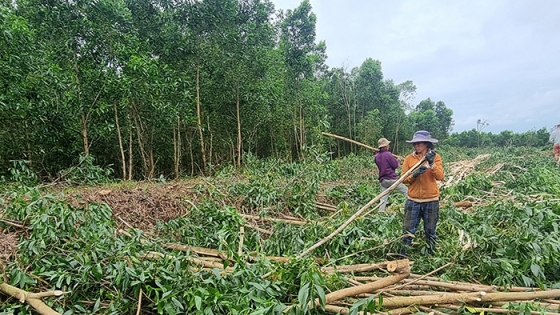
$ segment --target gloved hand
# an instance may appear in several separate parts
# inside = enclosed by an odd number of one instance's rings
[[[425,156],[425,157],[429,164],[433,164],[436,154],[436,152],[435,151],[432,151],[428,152]]]
[[[422,166],[416,170],[413,174],[413,178],[416,178],[422,174],[426,172],[427,168],[426,166]]]

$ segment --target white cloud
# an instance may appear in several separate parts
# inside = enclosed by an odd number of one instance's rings
[[[381,61],[386,79],[392,79],[397,83],[411,79],[417,86],[417,102],[428,97],[435,101],[443,101],[454,111],[455,131],[475,129],[477,119],[486,119],[490,125],[484,130],[498,133],[503,130],[519,132],[545,127],[549,128],[560,121],[560,35],[560,3],[555,0],[495,0],[491,1],[445,0],[404,0],[382,1],[356,0],[311,0],[313,11],[317,16],[317,40],[326,40],[329,67],[339,67],[344,65],[348,68],[358,66],[369,57]],[[289,0],[273,0],[277,7],[292,9],[299,5],[301,1]]]

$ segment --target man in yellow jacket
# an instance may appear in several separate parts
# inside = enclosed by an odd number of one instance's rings
[[[414,133],[412,140],[405,142],[412,143],[414,148],[414,152],[405,157],[402,167],[403,174],[425,157],[427,162],[402,182],[409,185],[407,200],[405,204],[405,213],[403,231],[405,235],[403,241],[405,246],[401,249],[400,254],[406,256],[406,251],[412,242],[412,237],[416,232],[421,219],[423,220],[425,236],[429,251],[433,253],[436,243],[436,226],[439,219],[439,202],[440,192],[436,181],[441,181],[444,177],[444,171],[441,156],[434,151],[434,144],[439,141],[431,137],[430,132],[421,130]]]

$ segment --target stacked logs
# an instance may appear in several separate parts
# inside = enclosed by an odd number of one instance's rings
[[[344,265],[322,267],[321,271],[326,275],[335,273],[341,275],[349,274],[344,278],[348,284],[347,288],[333,291],[325,288],[326,292],[324,310],[331,313],[349,314],[351,305],[361,299],[382,296],[382,308],[390,314],[404,314],[415,313],[419,311],[441,314],[450,310],[455,311],[462,307],[469,307],[471,311],[478,312],[507,313],[512,311],[507,307],[519,303],[530,303],[535,314],[557,314],[560,310],[560,290],[543,290],[538,288],[520,287],[503,287],[456,281],[448,281],[431,275],[450,265],[445,265],[425,275],[418,275],[410,272],[413,262],[405,259],[366,264]],[[165,244],[166,248],[175,250],[188,251],[199,256],[190,260],[195,264],[199,265],[202,269],[223,268],[224,262],[230,260],[217,250],[173,244]],[[286,257],[265,257],[270,260],[279,263],[285,263],[291,259]],[[371,276],[372,272],[385,273],[385,277]],[[248,262],[254,260],[255,256],[247,255]],[[232,267],[226,267],[223,272],[230,272]],[[322,259],[316,259],[317,263],[323,263]],[[315,307],[321,307],[317,299]]]

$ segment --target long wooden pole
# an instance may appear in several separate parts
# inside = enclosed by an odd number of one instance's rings
[[[426,161],[425,157],[419,161],[411,168],[404,174],[392,185],[384,191],[374,198],[360,209],[338,228],[333,232],[329,235],[295,257],[297,258],[301,258],[305,256],[334,237],[334,236],[338,234],[343,230],[353,221],[358,217],[367,209],[382,198],[384,196],[388,194],[395,188],[405,180],[411,174]]]
[[[426,296],[402,297],[388,297],[383,300],[383,307],[387,307],[391,308],[396,307],[400,307],[412,305],[428,305],[454,303],[460,301],[471,304],[472,303],[494,302],[501,301],[508,301],[531,300],[547,298],[556,298],[560,297],[560,289],[553,290],[530,292],[501,292],[485,293],[484,291],[471,293],[445,293],[440,295]]]
[[[370,146],[356,141],[351,139],[336,135],[324,132],[322,132],[322,135],[331,137],[342,140],[347,141],[366,148],[371,150],[378,153],[379,149]],[[398,155],[393,154],[393,156],[399,159],[402,159],[402,157]]]
[[[351,139],[336,135],[324,132],[322,132],[322,135],[329,136],[338,139],[350,142],[355,144],[366,148],[376,152],[380,150],[378,149],[356,141]]]

